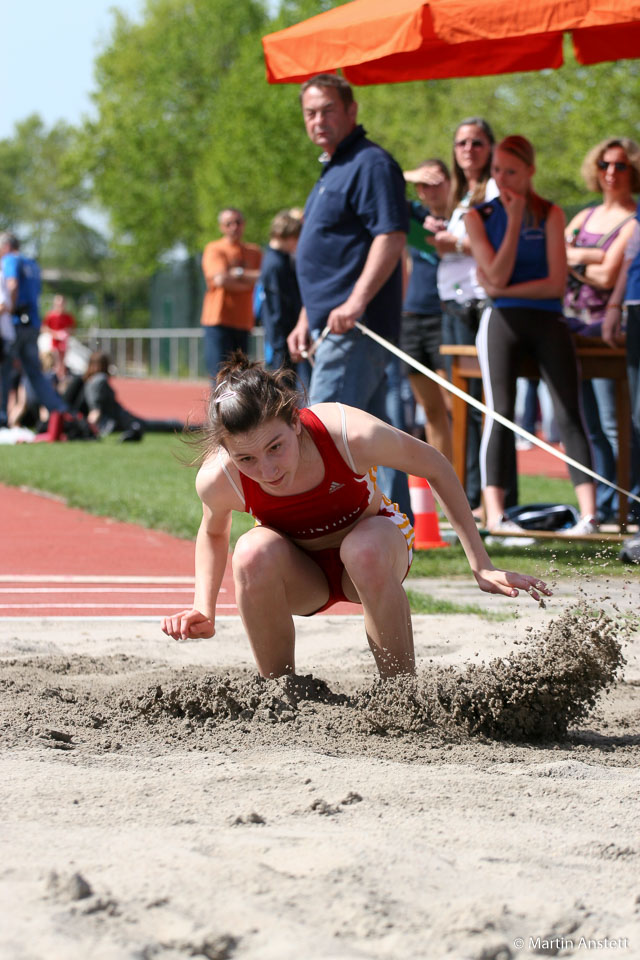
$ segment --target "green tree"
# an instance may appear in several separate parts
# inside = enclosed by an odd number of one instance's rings
[[[259,32],[267,19],[263,6],[256,0],[148,0],[143,21],[137,25],[116,10],[114,32],[109,46],[98,58],[96,67],[97,89],[94,99],[99,118],[87,127],[87,157],[99,200],[109,211],[117,250],[129,266],[151,272],[162,255],[180,242],[193,251],[199,232],[194,173],[211,132],[235,105],[222,101],[218,92],[223,79],[233,67],[238,47],[246,35]]]
[[[15,125],[15,135],[11,138],[0,141],[0,221],[4,229],[16,229],[40,258],[44,247],[57,232],[72,223],[78,224],[81,210],[88,198],[88,185],[79,172],[75,162],[78,133],[73,127],[61,122],[47,130],[41,118],[36,114]]]

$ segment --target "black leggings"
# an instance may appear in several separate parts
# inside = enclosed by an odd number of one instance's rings
[[[486,405],[508,419],[514,420],[517,371],[520,357],[531,356],[536,359],[542,377],[550,392],[561,438],[568,456],[591,469],[591,454],[583,423],[580,402],[580,382],[577,360],[570,332],[561,316],[550,311],[524,307],[494,308],[483,313],[477,340],[478,357],[481,366]],[[480,452],[482,486],[505,487],[511,431],[488,416],[485,421]],[[591,481],[590,477],[574,467],[568,467],[573,485]]]

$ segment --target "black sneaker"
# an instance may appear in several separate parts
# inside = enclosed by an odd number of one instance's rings
[[[640,563],[640,531],[625,541],[624,542],[618,558],[626,563]]]

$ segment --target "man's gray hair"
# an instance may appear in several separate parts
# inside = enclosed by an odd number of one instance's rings
[[[314,76],[304,82],[301,87],[300,94],[300,103],[306,90],[312,87],[327,88],[336,90],[345,108],[348,108],[354,101],[353,93],[351,85],[342,77],[335,74],[320,73]]]
[[[7,231],[0,234],[0,246],[8,246],[12,250],[18,250],[20,247],[20,243],[16,235],[11,232]]]

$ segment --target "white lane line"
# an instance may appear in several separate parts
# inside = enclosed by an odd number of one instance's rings
[[[193,593],[193,586],[161,587],[145,587],[141,585],[136,587],[83,587],[79,586],[73,587],[48,587],[44,586],[36,587],[0,587],[0,594],[20,594],[24,593],[32,595],[70,593],[75,595],[84,593],[97,594],[109,594],[113,595],[128,594],[146,595],[151,594],[174,594],[184,593],[189,594]]]
[[[194,576],[177,576],[173,577],[163,576],[126,576],[104,575],[42,575],[0,574],[0,582],[9,583],[17,582],[26,583],[95,583],[166,584],[194,584]]]
[[[158,610],[165,608],[175,610],[175,603],[131,603],[127,604],[121,603],[99,603],[46,603],[0,604],[0,610],[28,609],[30,610],[47,609],[137,609],[148,608]],[[217,604],[217,608],[223,608],[236,609],[236,604],[232,603]]]
[[[18,621],[22,623],[31,623],[40,625],[44,622],[78,622],[78,616],[68,615],[35,616],[25,615],[16,616],[0,616],[0,623],[7,623],[14,624]],[[141,622],[157,624],[158,617],[146,614],[138,615],[101,615],[87,616],[83,617],[83,623],[108,621],[113,622]],[[237,623],[239,615],[227,614],[216,616],[216,624],[227,621]],[[205,641],[180,641],[183,642],[196,643]],[[343,619],[355,619],[355,617],[344,617]]]

